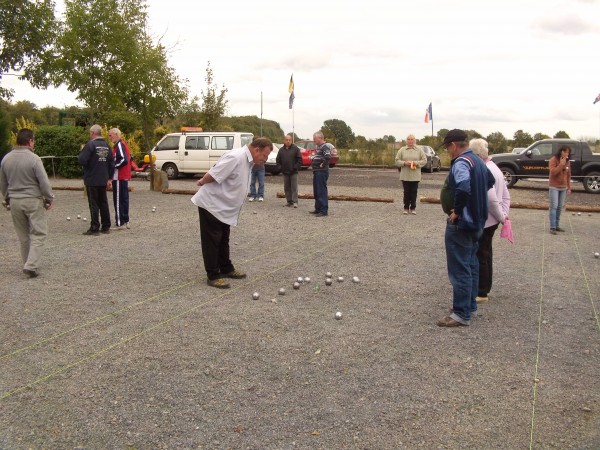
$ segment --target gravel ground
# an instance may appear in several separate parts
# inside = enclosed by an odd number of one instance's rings
[[[600,250],[598,235],[600,214],[563,215],[564,235],[547,234],[547,211],[514,209],[511,214],[516,236],[516,245],[495,238],[495,280],[489,303],[480,306],[480,315],[469,328],[440,329],[434,323],[446,314],[451,301],[443,243],[444,218],[439,205],[419,204],[417,216],[403,216],[397,172],[336,169],[331,171],[330,194],[391,197],[395,203],[330,202],[330,217],[317,219],[308,214],[313,201],[302,200],[298,209],[283,208],[275,192],[283,190],[281,177],[267,177],[265,202],[244,205],[240,226],[232,229],[232,255],[235,265],[249,274],[248,280],[233,280],[231,290],[222,291],[206,286],[201,259],[197,213],[186,195],[166,195],[149,191],[146,181],[132,180],[131,229],[95,237],[81,236],[87,225],[75,217],[87,215],[87,203],[79,191],[57,191],[57,205],[50,213],[50,233],[39,278],[30,280],[22,276],[17,242],[9,214],[0,211],[0,274],[0,449],[53,448],[119,449],[192,448],[289,449],[293,448],[354,449],[434,448],[439,449],[595,449],[600,448],[600,342],[598,310],[600,261],[593,253]],[[547,202],[547,188],[539,183],[519,183],[511,192],[514,201]],[[425,175],[419,195],[437,196],[444,173]],[[577,189],[567,203],[598,206],[598,198]],[[310,172],[301,173],[300,192],[311,192]],[[346,279],[326,287],[324,280],[327,270]],[[170,182],[173,188],[193,189],[193,179]],[[291,284],[300,276],[312,278],[295,291]],[[81,185],[79,180],[54,180],[53,185]]]

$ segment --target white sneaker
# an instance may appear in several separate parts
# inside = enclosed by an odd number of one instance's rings
[[[247,200],[250,202],[254,202],[255,200],[255,199],[251,197]]]
[[[125,225],[127,229],[130,229],[130,224],[128,221]]]
[[[294,208],[298,208],[298,204],[296,203],[294,203],[293,206]]]
[[[264,200],[264,198],[263,197],[259,197],[258,200],[259,202],[263,202]]]

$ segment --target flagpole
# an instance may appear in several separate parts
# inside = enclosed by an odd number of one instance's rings
[[[262,138],[263,134],[263,128],[262,124],[263,118],[263,93],[261,90],[261,110],[260,127],[260,135]]]

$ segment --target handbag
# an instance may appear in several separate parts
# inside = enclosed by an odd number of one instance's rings
[[[514,244],[514,236],[513,234],[511,222],[509,218],[506,218],[503,225],[502,226],[500,234],[501,239],[502,238],[506,238],[509,242]]]

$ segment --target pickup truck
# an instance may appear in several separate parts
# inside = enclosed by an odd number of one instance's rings
[[[503,174],[508,187],[512,187],[519,179],[543,178],[548,179],[549,175],[549,160],[561,146],[567,145],[572,149],[570,162],[572,181],[582,182],[585,190],[590,193],[600,194],[600,154],[593,153],[587,142],[578,141],[569,139],[545,139],[534,142],[520,154],[509,153],[505,154],[496,154],[491,156],[492,161],[499,167]]]

